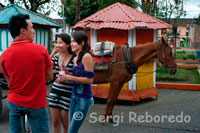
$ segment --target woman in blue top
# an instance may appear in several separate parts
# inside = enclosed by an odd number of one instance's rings
[[[73,81],[74,85],[73,86],[71,100],[69,112],[69,124],[68,133],[77,133],[86,116],[89,109],[94,102],[90,84],[94,83],[93,82],[94,74],[93,63],[93,59],[90,53],[90,47],[88,43],[88,39],[84,32],[80,31],[76,31],[71,33],[71,45],[72,51],[77,55],[74,59],[74,66],[72,71],[72,75],[65,74],[61,74],[59,75],[60,81]]]

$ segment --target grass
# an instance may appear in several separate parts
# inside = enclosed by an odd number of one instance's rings
[[[165,70],[166,71],[160,71],[156,73],[156,81],[165,82],[178,83],[176,82],[183,83],[196,84],[200,84],[200,77],[198,72],[197,69],[190,69],[178,68],[177,73],[174,75],[167,74],[169,73]]]
[[[200,84],[200,77],[199,73],[196,69],[192,69],[192,73],[195,75],[193,81],[194,84]]]
[[[176,54],[176,59],[181,60],[195,60],[196,58],[196,53],[198,52],[194,51],[187,51],[181,50],[183,51],[177,51]]]
[[[165,71],[160,71],[156,73],[156,80],[159,81],[186,81],[187,79],[188,71],[185,69],[180,69],[182,68],[179,69],[178,67],[178,70],[176,74],[175,75],[171,75],[169,74],[168,73],[165,69]]]
[[[183,59],[184,55],[185,57],[186,51],[177,51],[176,54],[176,59]]]

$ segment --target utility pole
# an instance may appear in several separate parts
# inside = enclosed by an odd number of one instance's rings
[[[65,33],[66,32],[65,23],[65,17],[64,13],[65,9],[64,11],[65,5],[65,0],[61,0],[61,2],[63,6],[62,5],[63,13],[63,32]]]

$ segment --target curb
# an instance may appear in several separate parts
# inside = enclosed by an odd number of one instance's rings
[[[198,65],[188,65],[178,64],[178,66],[177,64],[178,68],[198,68]]]
[[[177,64],[178,63],[200,63],[200,61],[198,60],[175,60]]]
[[[177,66],[180,68],[198,68],[198,64],[200,63],[199,60],[176,60]],[[180,63],[195,63],[193,64],[178,64]]]
[[[156,88],[148,88],[150,89],[140,90],[123,90],[123,89],[121,90],[117,99],[120,100],[136,101],[140,101],[142,99],[149,98],[154,96],[158,96],[158,92]],[[91,86],[93,95],[94,97],[107,99],[109,91],[109,88],[98,87],[96,86]]]
[[[199,91],[200,89],[200,84],[185,84],[171,83],[156,83],[156,88],[158,88],[163,89],[161,88],[168,89],[173,89],[186,90]]]

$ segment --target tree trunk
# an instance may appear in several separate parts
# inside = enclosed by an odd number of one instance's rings
[[[14,0],[10,0],[10,3],[13,4],[14,4]]]
[[[80,20],[80,0],[76,0],[76,10],[75,23],[79,22]]]
[[[36,12],[37,12],[38,6],[35,2],[32,2],[31,5],[31,11]]]
[[[157,6],[157,0],[151,0],[153,1],[149,0],[141,0],[142,8],[144,13],[150,14],[154,14],[155,16],[155,9]]]

